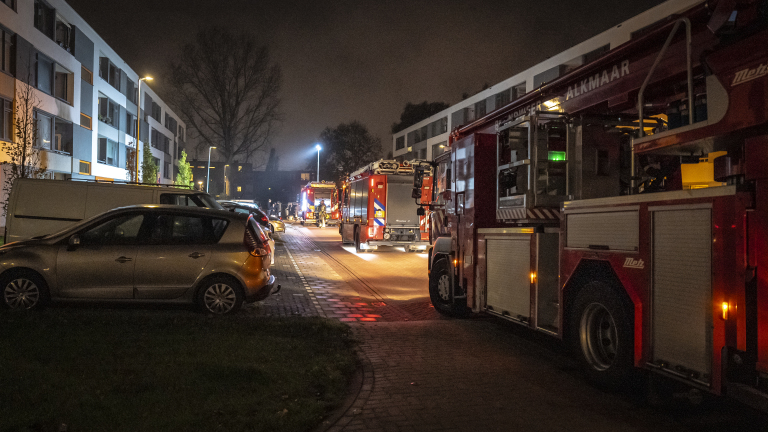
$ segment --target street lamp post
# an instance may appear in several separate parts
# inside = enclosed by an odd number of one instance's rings
[[[217,148],[215,147],[209,147],[208,158],[207,174],[206,183],[206,192],[207,194],[209,190],[210,178],[210,166],[211,150]]]
[[[320,181],[319,170],[319,164],[320,150],[323,148],[319,145],[321,144],[316,144],[315,149],[316,147],[317,153],[317,179],[318,183]]]
[[[140,125],[142,120],[141,111],[141,85],[142,81],[150,81],[154,79],[149,76],[145,76],[147,77],[140,78],[138,83],[138,87],[137,114],[138,114],[137,121],[137,136],[136,140],[135,163],[135,179],[138,184],[139,182],[139,156],[140,144],[139,146],[140,138]]]

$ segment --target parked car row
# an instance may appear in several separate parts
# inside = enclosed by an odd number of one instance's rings
[[[0,286],[3,306],[15,309],[34,309],[53,301],[78,300],[121,302],[163,302],[196,304],[207,313],[229,315],[245,303],[262,300],[281,289],[269,269],[274,257],[274,243],[253,215],[225,210],[208,195],[182,189],[56,181],[48,181],[55,191],[48,190],[38,181],[15,183],[9,206],[7,230],[15,240],[0,247]],[[86,218],[91,209],[105,204],[91,200],[94,187],[112,186],[111,205],[120,201],[120,196],[146,204],[117,208]],[[53,234],[29,236],[33,224],[12,224],[18,219],[66,225]],[[81,196],[79,201],[53,200],[49,210],[31,202],[58,194],[73,197]],[[35,189],[37,193],[33,200],[19,193]]]

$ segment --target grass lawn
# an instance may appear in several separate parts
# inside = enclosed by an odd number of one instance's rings
[[[209,317],[188,311],[159,310],[55,308],[33,313],[0,312],[0,431],[58,431],[62,423],[70,431],[306,431],[319,424],[327,413],[340,404],[346,393],[348,382],[356,367],[355,347],[346,326],[335,321],[311,318],[259,318],[240,313],[232,317]]]

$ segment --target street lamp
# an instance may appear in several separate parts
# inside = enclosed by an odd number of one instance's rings
[[[319,170],[319,163],[320,151],[322,148],[320,144],[318,142],[315,147],[317,151],[317,179],[318,183],[320,181]]]
[[[206,183],[206,192],[207,194],[209,190],[210,178],[210,166],[211,150],[217,148],[215,147],[209,147],[208,158],[207,176]]]
[[[139,159],[140,125],[142,120],[141,111],[141,85],[142,81],[152,81],[153,77],[147,76],[146,77],[140,78],[138,84],[138,94],[137,107],[138,111],[137,124],[137,136],[136,140],[135,163],[135,171],[136,175],[135,178],[137,183],[139,183]]]

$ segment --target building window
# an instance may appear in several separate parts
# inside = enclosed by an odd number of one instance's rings
[[[163,175],[164,178],[166,179],[170,179],[171,177],[171,171],[170,162],[164,162]]]
[[[478,102],[475,105],[475,118],[478,119],[486,115],[486,102],[487,101],[483,100]]]
[[[136,98],[137,94],[135,86],[135,84],[131,79],[127,78],[126,79],[126,88],[124,93],[129,101],[130,101],[134,104],[136,104]]]
[[[237,192],[242,192],[242,188],[241,186],[237,186]]]
[[[54,63],[44,56],[38,53],[37,55],[36,80],[36,87],[40,90],[48,94],[52,94]]]
[[[238,167],[238,171],[242,171],[242,167],[240,164]]]
[[[79,161],[79,174],[86,175],[90,175],[91,173],[91,166],[90,162],[83,161]]]
[[[88,69],[84,66],[81,66],[81,79],[91,85],[93,85],[93,73]]]
[[[89,116],[83,113],[81,113],[81,124],[80,122],[81,127],[92,130],[92,118]]]
[[[64,101],[73,106],[74,74],[57,64],[55,66],[54,91],[54,96],[59,99]]]
[[[405,146],[405,135],[399,137],[397,137],[395,141],[395,150],[400,150],[404,148]]]
[[[54,138],[51,149],[53,151],[67,154],[71,154],[73,142],[73,123],[57,118],[55,118],[54,125]]]
[[[304,181],[309,181],[310,179],[310,173],[302,173],[301,176],[301,180]]]
[[[4,99],[0,99],[0,110],[2,110],[0,118],[0,140],[11,141],[12,119],[12,105],[11,101]]]
[[[181,141],[184,141],[184,129],[180,124],[178,127],[178,136]]]
[[[120,90],[120,78],[121,70],[116,66],[106,57],[100,57],[99,72],[99,76],[106,81],[113,87],[118,90]]]
[[[99,120],[115,128],[119,128],[119,105],[110,99],[102,95],[99,98]]]
[[[55,36],[54,41],[67,51],[72,53],[74,46],[74,33],[70,24],[59,15],[57,13],[56,17],[55,30]]]
[[[53,117],[36,110],[34,114],[37,125],[37,138],[36,147],[43,149],[50,149],[53,137]]]
[[[151,117],[154,118],[159,124],[161,121],[161,108],[157,103],[153,102],[152,104],[151,111]]]
[[[126,112],[126,134],[130,135],[130,136],[135,138],[137,137],[136,130],[137,126],[136,117],[132,114],[130,112]]]
[[[0,32],[0,44],[2,44],[2,54],[0,54],[0,69],[4,72],[11,74],[13,70],[12,65],[14,58],[13,51],[13,35],[3,29]]]
[[[118,166],[118,143],[103,137],[99,137],[99,143],[97,159],[98,162],[113,166]]]
[[[34,7],[34,27],[42,32],[53,40],[54,34],[55,10],[47,4],[41,0],[35,0]]]
[[[15,11],[16,9],[16,0],[0,0],[0,2],[4,3],[5,4],[9,7]]]

